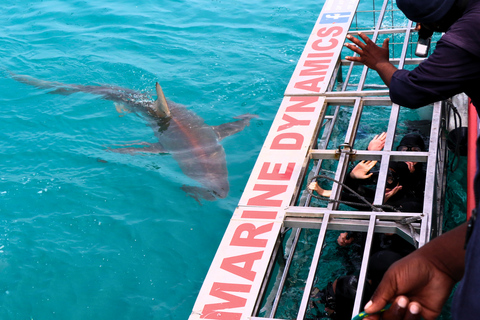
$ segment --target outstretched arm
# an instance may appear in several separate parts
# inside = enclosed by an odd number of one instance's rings
[[[315,191],[321,196],[329,198],[331,196],[332,190],[326,190],[320,187],[316,181],[312,182],[311,182],[308,187],[310,190]]]
[[[431,241],[424,246],[392,265],[385,275],[369,303],[365,307],[366,313],[376,313],[389,302],[393,302],[392,307],[381,315],[381,319],[418,319],[420,315],[425,319],[435,319],[441,312],[443,305],[448,298],[454,284],[460,280],[463,275],[465,266],[465,254],[464,247],[466,228],[466,222],[460,226]],[[367,319],[380,319],[380,315],[372,315]]]
[[[389,87],[393,74],[397,69],[394,65],[389,62],[389,51],[388,46],[389,42],[388,38],[384,40],[382,47],[379,47],[364,34],[359,31],[358,35],[364,42],[348,34],[346,37],[356,45],[345,43],[346,47],[359,54],[359,57],[346,56],[347,60],[359,62],[376,71],[380,76],[386,85]]]

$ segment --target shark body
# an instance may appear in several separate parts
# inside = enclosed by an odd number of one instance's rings
[[[198,182],[201,186],[193,186],[183,185],[181,189],[197,200],[201,198],[212,201],[218,198],[225,198],[229,191],[228,173],[224,148],[219,143],[222,139],[243,130],[255,115],[245,114],[235,118],[239,120],[216,126],[206,125],[203,119],[180,104],[166,100],[160,85],[156,83],[157,100],[152,100],[148,95],[129,89],[112,86],[91,86],[68,84],[41,80],[28,76],[11,74],[13,78],[17,81],[43,89],[53,89],[50,93],[68,95],[77,92],[84,92],[98,95],[105,99],[110,100],[127,107],[131,111],[144,114],[145,118],[158,140],[158,143],[142,143],[127,147],[119,148],[108,148],[113,152],[133,154],[138,152],[159,154],[166,153],[171,154],[179,165],[183,173]]]

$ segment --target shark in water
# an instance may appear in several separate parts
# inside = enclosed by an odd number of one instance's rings
[[[199,116],[188,110],[185,106],[166,100],[160,84],[156,83],[157,100],[153,101],[148,95],[129,89],[112,86],[75,85],[41,80],[29,76],[12,74],[12,78],[20,82],[40,88],[47,89],[54,89],[50,93],[66,95],[78,92],[92,93],[115,102],[118,110],[122,107],[126,107],[130,110],[144,115],[159,142],[153,143],[140,143],[137,147],[109,148],[110,151],[133,154],[139,152],[161,154],[167,153],[172,155],[179,165],[184,174],[198,182],[201,186],[191,186],[183,185],[182,190],[200,202],[200,198],[211,201],[217,198],[225,198],[229,191],[229,186],[225,150],[219,143],[222,139],[243,130],[256,115],[246,114],[236,117],[238,120],[217,126],[208,126]]]

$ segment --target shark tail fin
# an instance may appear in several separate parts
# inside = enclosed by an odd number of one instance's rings
[[[71,85],[64,84],[59,82],[47,81],[41,80],[30,76],[24,75],[20,75],[10,72],[11,77],[15,80],[22,83],[34,86],[41,89],[56,89],[49,93],[67,95],[80,91],[79,89]]]
[[[157,81],[156,86],[157,99],[154,103],[154,112],[157,116],[161,118],[168,117],[170,116],[170,112],[165,96],[161,87]]]

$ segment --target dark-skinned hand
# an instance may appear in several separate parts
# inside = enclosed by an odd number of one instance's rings
[[[378,72],[378,73],[387,86],[389,86],[393,74],[397,69],[394,65],[389,62],[389,40],[388,38],[384,40],[382,47],[377,46],[369,37],[359,31],[358,35],[363,41],[348,34],[346,38],[353,42],[354,44],[345,43],[345,46],[358,54],[360,56],[347,56],[346,59],[352,61],[359,62]]]

